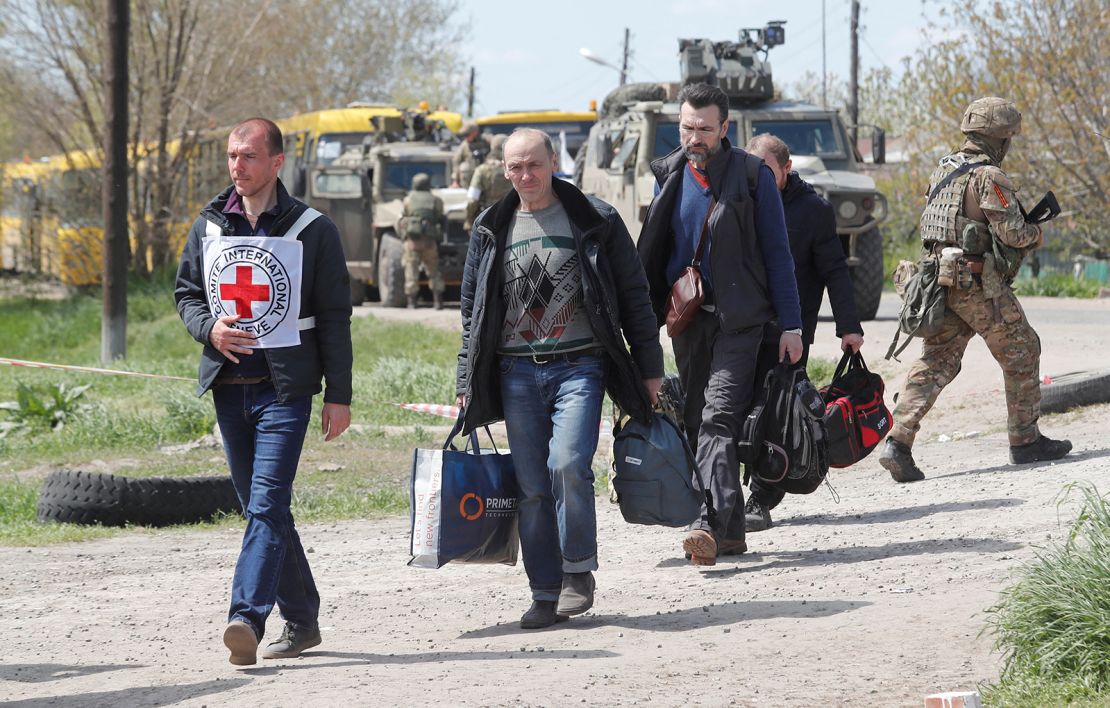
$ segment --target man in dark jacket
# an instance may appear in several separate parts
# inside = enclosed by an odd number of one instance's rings
[[[344,433],[350,422],[352,352],[350,321],[349,279],[338,231],[328,218],[289,196],[277,176],[283,162],[281,130],[269,120],[254,117],[233,128],[228,141],[228,165],[233,183],[204,208],[189,233],[179,266],[175,294],[178,311],[189,333],[204,346],[199,371],[198,394],[211,389],[233,483],[248,521],[233,581],[229,621],[223,637],[234,665],[253,665],[268,616],[276,602],[286,623],[282,636],[263,650],[263,658],[292,658],[321,642],[318,621],[320,599],[290,512],[292,487],[311,411],[313,395],[321,391],[321,376],[327,381],[322,412],[322,432],[329,441]]]
[[[550,137],[539,130],[522,128],[514,132],[504,146],[504,170],[514,189],[477,217],[471,236],[461,288],[462,344],[458,359],[456,392],[464,417],[464,432],[504,418],[520,492],[520,541],[533,601],[519,622],[524,629],[547,627],[562,618],[587,611],[593,605],[597,560],[592,461],[598,442],[602,400],[606,389],[620,409],[646,422],[663,379],[663,357],[643,271],[627,228],[613,208],[555,177],[559,162]]]
[[[758,356],[766,325],[776,319],[783,332],[778,343],[778,359],[796,363],[802,354],[802,322],[782,207],[772,172],[759,159],[731,146],[726,137],[728,126],[728,98],[719,88],[702,83],[685,86],[678,96],[680,147],[651,164],[658,186],[638,242],[639,255],[644,264],[658,325],[664,324],[670,290],[684,267],[695,261],[699,240],[706,240],[699,264],[707,299],[688,328],[672,340],[681,379],[686,392],[685,426],[695,444],[698,473],[711,498],[683,540],[683,548],[693,564],[714,565],[719,554],[744,553],[746,546],[736,443],[753,398]]]
[[[822,299],[827,285],[836,326],[836,335],[841,338],[841,350],[858,352],[863,343],[863,333],[856,310],[853,287],[844,252],[836,231],[835,214],[831,205],[793,170],[788,146],[779,138],[770,134],[761,134],[751,139],[746,148],[749,153],[762,158],[774,174],[776,183],[782,194],[786,225],[793,257],[802,313],[804,351],[798,366],[804,367],[808,359],[809,347],[813,343]],[[750,484],[751,494],[745,509],[745,525],[748,532],[765,530],[772,525],[770,511],[780,503],[785,493],[781,488],[760,483],[753,477]]]

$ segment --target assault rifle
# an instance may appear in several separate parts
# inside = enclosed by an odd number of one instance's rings
[[[1060,215],[1061,209],[1053,192],[1050,189],[1039,202],[1027,213],[1024,208],[1020,208],[1026,223],[1043,223],[1055,218]]]

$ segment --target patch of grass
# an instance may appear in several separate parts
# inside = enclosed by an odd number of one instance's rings
[[[806,371],[808,377],[816,388],[820,388],[829,384],[832,379],[840,359],[834,359],[818,357],[810,357],[807,361]]]
[[[1110,501],[1089,485],[1068,486],[1063,494],[1079,491],[1084,500],[1065,542],[1053,544],[1038,552],[1036,558],[1019,569],[1017,582],[1003,593],[1000,602],[989,609],[988,625],[995,636],[995,647],[1004,653],[1004,667],[998,684],[988,688],[983,697],[992,705],[1058,705],[1088,702],[1102,706],[1110,703],[1110,595],[1107,591],[1107,580],[1110,576]]]
[[[1103,284],[1098,281],[1085,278],[1075,278],[1069,274],[1057,273],[1048,273],[1036,278],[1019,278],[1014,285],[1015,292],[1020,296],[1038,296],[1084,298],[1096,298]]]

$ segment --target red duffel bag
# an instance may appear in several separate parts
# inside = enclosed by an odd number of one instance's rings
[[[850,351],[845,352],[837,367],[830,385],[819,389],[826,406],[824,419],[827,435],[829,463],[831,467],[847,467],[865,458],[889,432],[892,424],[892,416],[884,401],[885,386],[881,376],[868,370],[861,355]]]

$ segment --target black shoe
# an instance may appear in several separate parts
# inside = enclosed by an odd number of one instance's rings
[[[887,438],[879,458],[879,462],[890,474],[894,481],[904,483],[923,480],[925,476],[914,462],[910,448],[901,442]]]
[[[579,573],[565,573],[557,608],[557,614],[569,616],[581,614],[589,610],[592,606],[594,601],[595,580],[591,571]]]
[[[1071,442],[1067,440],[1053,440],[1041,435],[1037,441],[1029,444],[1017,446],[1010,446],[1009,453],[1011,464],[1023,464],[1060,459],[1068,454],[1072,448]]]
[[[767,530],[773,526],[769,508],[753,496],[749,498],[744,508],[745,518],[745,531],[749,533]]]
[[[718,541],[717,552],[718,557],[727,556],[734,556],[741,555],[747,552],[748,549],[745,538],[735,539],[723,538]]]
[[[525,612],[520,621],[520,628],[525,629],[537,629],[549,627],[559,622],[566,621],[569,617],[557,613],[557,601],[534,600],[529,610]]]
[[[280,638],[268,645],[262,653],[263,659],[288,658],[298,658],[303,651],[319,645],[322,640],[318,626],[308,627],[298,626],[291,622],[287,622]]]

